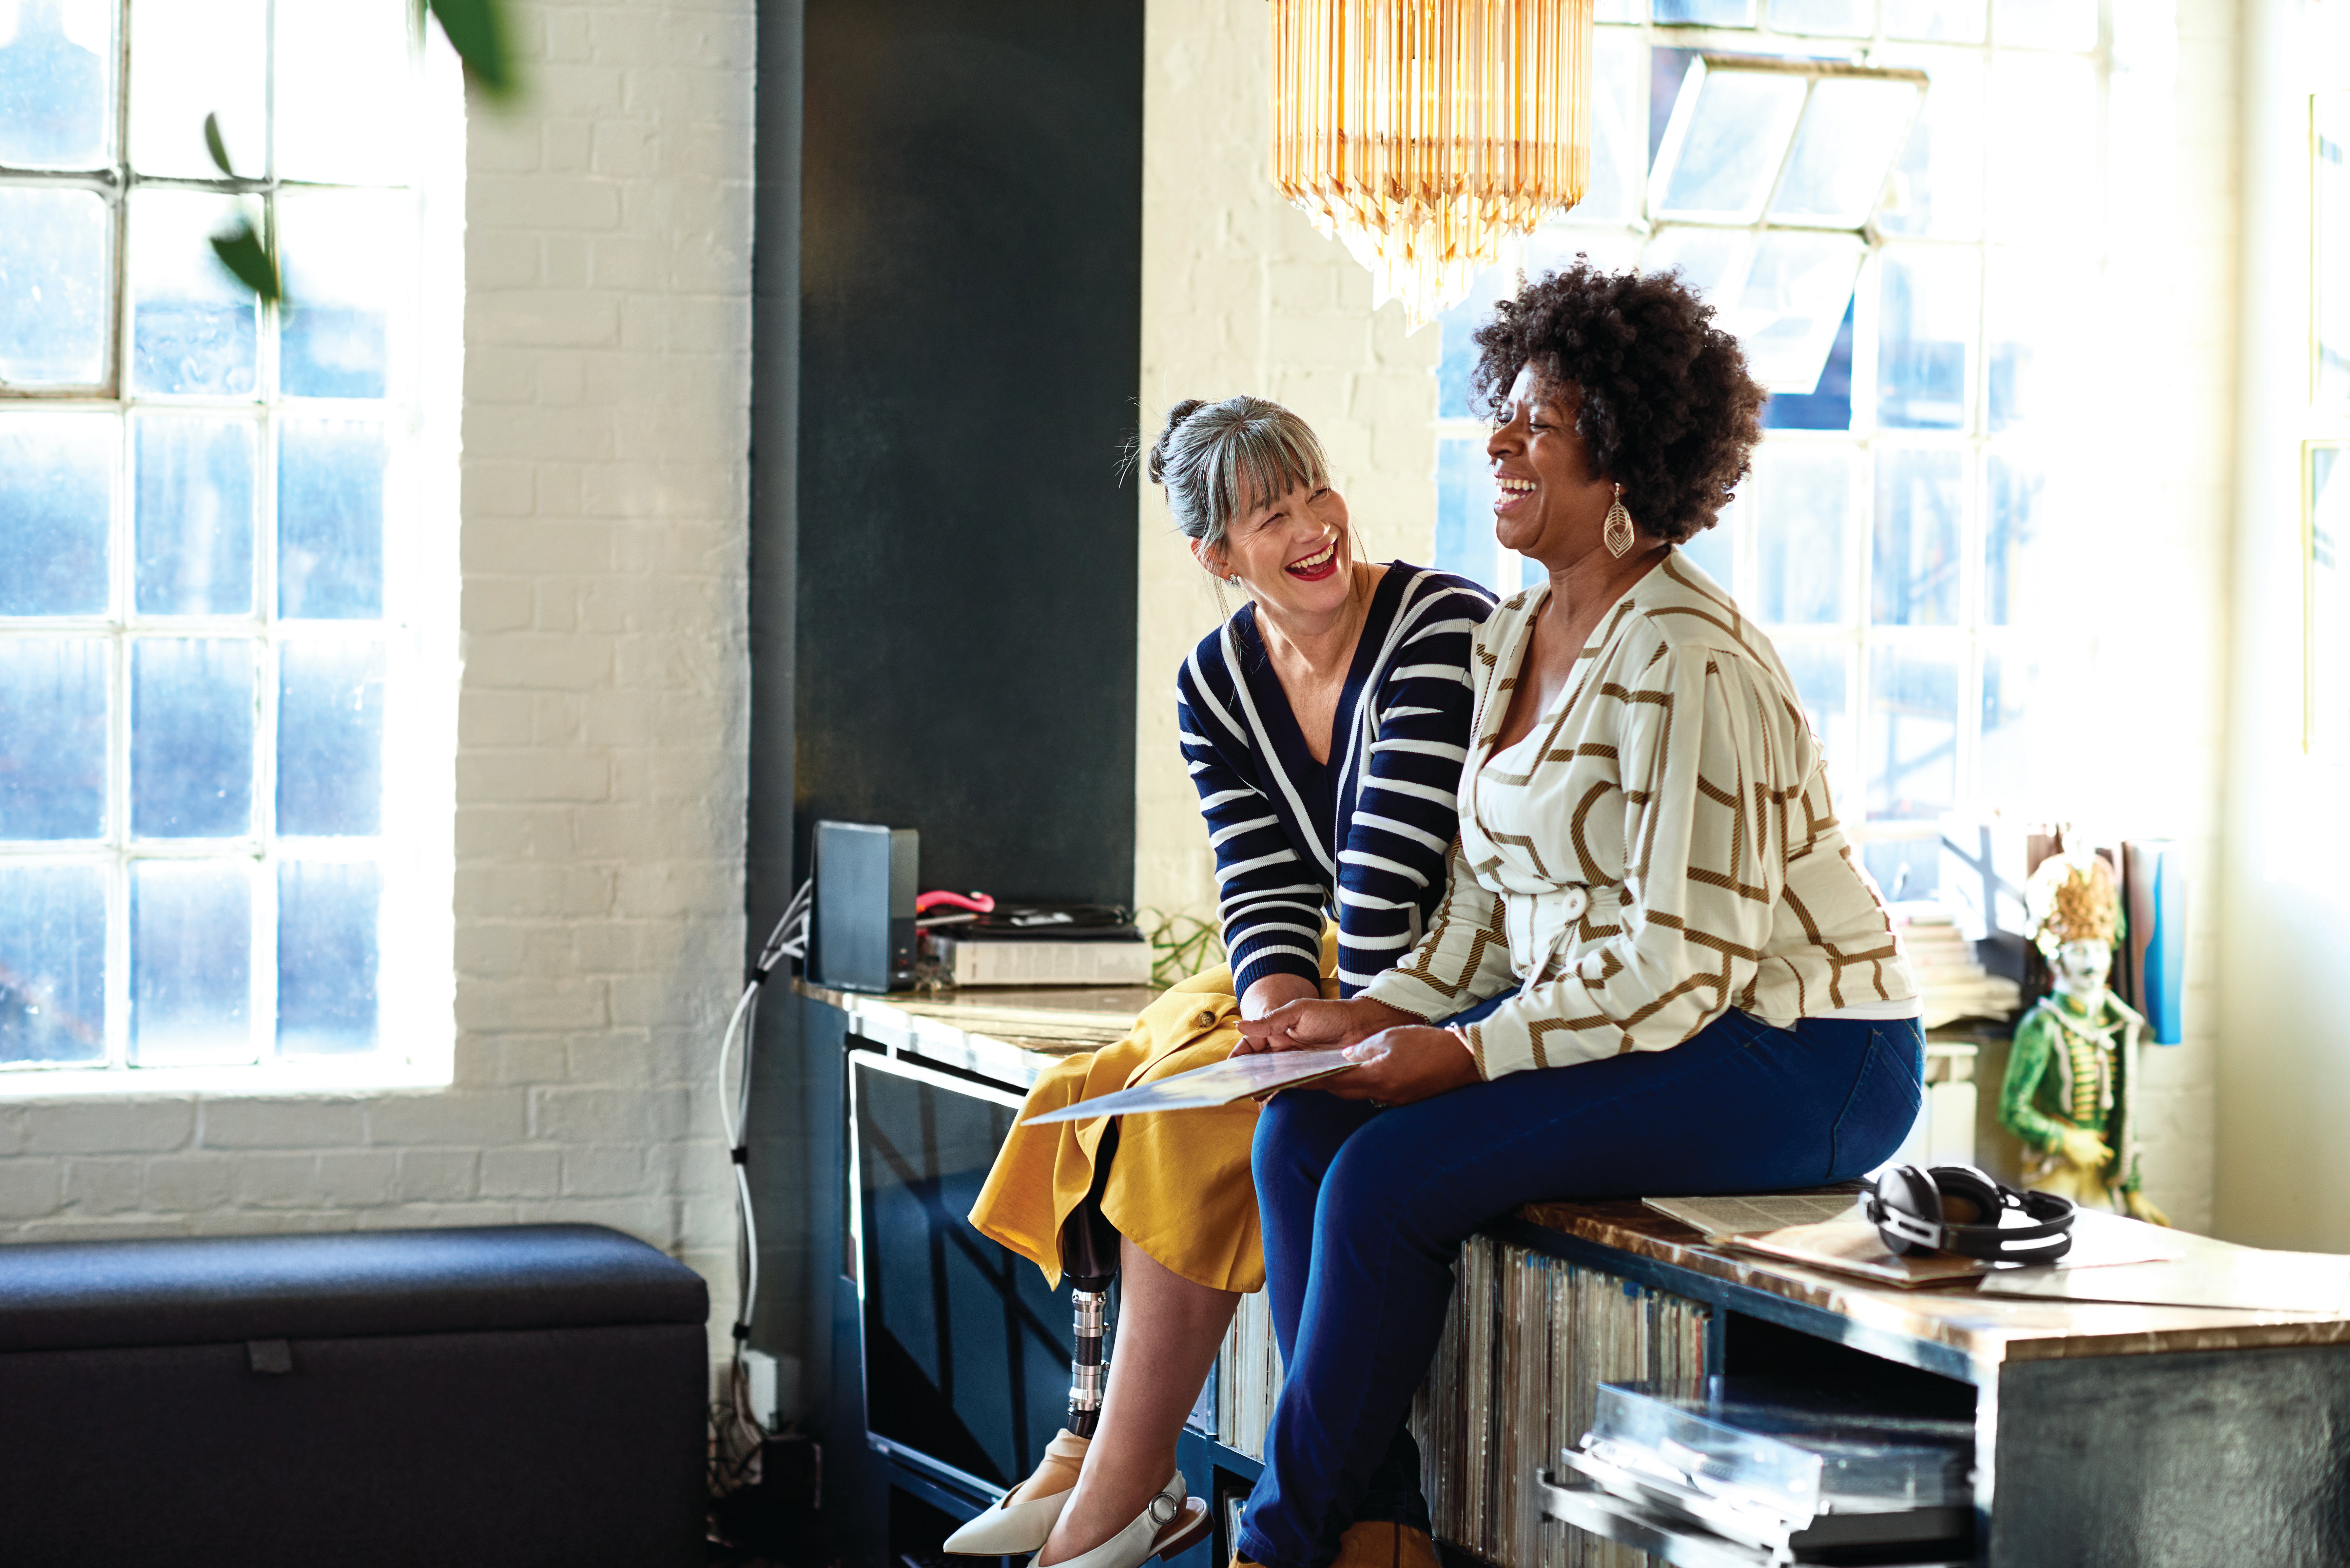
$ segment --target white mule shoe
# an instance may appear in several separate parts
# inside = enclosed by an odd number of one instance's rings
[[[1090,1443],[1063,1428],[1051,1441],[1035,1471],[1003,1501],[959,1527],[942,1543],[944,1552],[990,1557],[1038,1552],[1048,1539],[1074,1488]]]
[[[1178,1470],[1137,1519],[1108,1541],[1052,1568],[1139,1568],[1152,1557],[1170,1558],[1203,1540],[1212,1525],[1205,1501],[1189,1498],[1182,1474]],[[1042,1568],[1033,1556],[1027,1568]]]

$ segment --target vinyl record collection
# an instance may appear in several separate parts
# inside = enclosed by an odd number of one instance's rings
[[[1423,1451],[1423,1479],[1437,1537],[1503,1568],[1637,1568],[1646,1555],[1542,1518],[1532,1484],[1536,1469],[1556,1468],[1558,1449],[1578,1443],[1593,1424],[1599,1382],[1694,1380],[1704,1373],[1709,1309],[1617,1276],[1481,1236],[1464,1245],[1443,1341],[1413,1407],[1412,1430]],[[1216,1372],[1218,1423],[1224,1444],[1258,1459],[1280,1378],[1265,1295],[1243,1296]]]

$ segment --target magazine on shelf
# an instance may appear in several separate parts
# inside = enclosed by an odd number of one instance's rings
[[[1131,1088],[1082,1101],[1058,1110],[1027,1116],[1023,1125],[1083,1120],[1106,1116],[1215,1108],[1332,1076],[1358,1065],[1340,1047],[1326,1050],[1271,1053],[1237,1056]]]

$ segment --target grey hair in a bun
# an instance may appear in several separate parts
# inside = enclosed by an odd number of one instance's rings
[[[1253,508],[1298,488],[1326,484],[1327,463],[1317,436],[1301,418],[1280,405],[1261,398],[1239,396],[1212,403],[1190,399],[1175,405],[1147,459],[1149,479],[1163,487],[1177,527],[1188,537],[1211,547],[1222,544],[1233,519],[1245,508]]]

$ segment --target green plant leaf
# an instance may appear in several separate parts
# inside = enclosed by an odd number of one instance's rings
[[[223,265],[240,283],[265,302],[282,302],[284,296],[276,260],[248,221],[241,219],[234,231],[211,237],[212,247]]]
[[[490,99],[508,102],[517,96],[521,82],[509,44],[505,0],[421,0],[441,23],[444,34],[464,65],[469,76]]]
[[[232,165],[218,122],[216,113],[208,113],[204,119],[203,132],[205,144],[212,159],[224,175],[233,180],[238,178]]]

